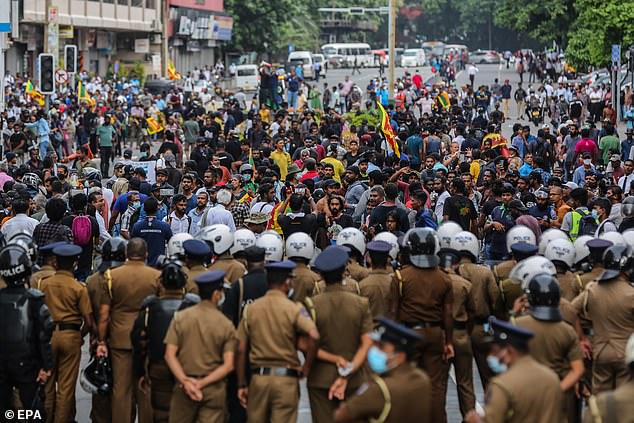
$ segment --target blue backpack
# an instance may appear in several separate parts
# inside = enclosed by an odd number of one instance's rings
[[[425,208],[421,214],[417,215],[415,225],[415,227],[427,227],[436,230],[438,226],[437,222],[432,214],[429,210]]]

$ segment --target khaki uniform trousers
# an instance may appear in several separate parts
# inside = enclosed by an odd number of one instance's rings
[[[120,349],[111,349],[110,352],[112,362],[113,378],[112,403],[112,421],[119,423],[131,423],[135,421],[136,409],[138,405],[138,419],[139,423],[148,423],[152,422],[152,410],[149,397],[138,389],[138,380],[134,377],[133,366],[133,359],[132,350]]]
[[[482,324],[475,324],[471,334],[471,340],[473,356],[474,357],[482,385],[485,392],[489,382],[494,375],[492,371],[488,365],[486,360],[490,349],[490,342],[487,342],[488,335],[485,332]]]
[[[334,413],[341,403],[341,401],[335,399],[331,400],[328,397],[329,388],[310,388],[308,389],[312,421],[314,423],[330,423],[334,421]],[[345,398],[350,398],[354,395],[358,388],[358,387],[353,388],[347,387],[345,394]]]
[[[226,416],[226,387],[224,382],[218,382],[218,383],[206,386],[203,390],[203,399],[198,402],[191,400],[180,386],[176,384],[173,389],[170,404],[169,423],[224,423]]]
[[[110,393],[106,395],[96,394],[92,395],[92,405],[91,409],[90,418],[93,423],[112,423],[112,410],[111,395]]]
[[[300,396],[298,378],[286,376],[262,375],[253,375],[249,387],[248,393],[247,416],[249,422],[260,422],[281,423],[296,422],[298,414],[299,394]]]
[[[469,411],[475,409],[475,398],[473,382],[473,356],[470,337],[466,330],[462,329],[458,330],[454,328],[453,335],[453,340],[455,355],[453,362],[455,373],[456,383],[458,394],[459,406],[463,419]]]
[[[629,379],[629,371],[624,361],[624,344],[620,349],[612,343],[609,343],[598,346],[596,350],[593,349],[594,358],[592,372],[592,382],[593,394],[597,394],[601,392],[614,390]]]
[[[153,421],[156,423],[166,423],[169,419],[170,403],[175,383],[175,380],[169,368],[165,362],[158,362],[148,364],[148,373],[150,385],[151,404],[153,411]]]
[[[443,360],[444,348],[444,332],[441,327],[432,327],[416,330],[423,335],[424,340],[418,344],[414,357],[414,360],[419,368],[426,372],[430,378],[432,383],[431,396],[432,404],[430,421],[437,423],[447,423],[447,417],[445,408],[448,380],[449,364]]]
[[[51,345],[54,363],[53,364],[52,374],[47,383],[45,389],[45,408],[48,422],[57,422],[61,423],[72,422],[75,420],[75,392],[81,358],[81,351],[82,339],[80,331],[68,330],[61,331],[57,330],[52,334]]]

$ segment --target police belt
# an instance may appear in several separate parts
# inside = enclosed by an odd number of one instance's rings
[[[259,367],[252,369],[252,374],[254,375],[269,376],[267,375],[277,376],[281,376],[294,377],[299,378],[300,374],[297,370],[289,368],[281,367]]]
[[[466,330],[467,328],[467,321],[454,321],[453,326],[454,329],[459,330]]]
[[[443,325],[440,321],[429,322],[417,321],[412,321],[410,322],[404,322],[404,325],[411,329],[415,330],[427,328],[440,327]]]
[[[58,322],[54,324],[54,330],[61,331],[80,331],[82,325],[77,323],[72,323]]]

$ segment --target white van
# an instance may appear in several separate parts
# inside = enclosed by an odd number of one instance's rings
[[[401,67],[414,67],[423,66],[425,63],[425,51],[422,49],[407,49],[402,52],[401,58]]]
[[[258,67],[253,64],[249,64],[245,65],[240,65],[236,67],[236,75],[235,79],[236,87],[242,88],[246,91],[254,91],[258,89],[259,83],[259,76]]]
[[[289,66],[289,71],[290,73],[290,68],[294,68],[299,65],[303,66],[302,67],[302,77],[305,79],[314,79],[313,65],[313,61],[312,54],[308,51],[294,51],[289,54],[287,62]]]

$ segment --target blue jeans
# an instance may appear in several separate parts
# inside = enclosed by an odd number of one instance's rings
[[[50,141],[40,141],[39,145],[39,149],[40,159],[43,160],[44,160],[47,155],[49,146],[50,145]]]
[[[298,92],[296,91],[290,91],[289,89],[287,96],[288,106],[294,109],[294,111],[297,107],[298,101]]]

